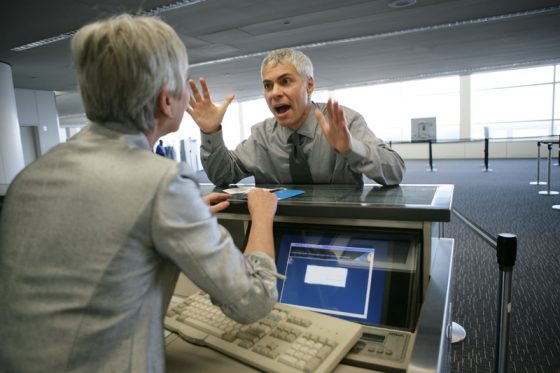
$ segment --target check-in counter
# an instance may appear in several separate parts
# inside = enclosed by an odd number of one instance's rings
[[[377,247],[371,271],[375,279],[372,289],[379,293],[370,300],[370,308],[379,307],[374,318],[364,317],[364,332],[362,338],[334,371],[339,372],[380,371],[403,372],[444,372],[449,370],[448,352],[450,343],[451,309],[451,284],[454,241],[443,237],[444,223],[450,221],[453,190],[453,185],[403,185],[392,187],[382,187],[378,185],[351,186],[331,185],[291,185],[286,188],[302,190],[303,194],[279,202],[275,219],[275,241],[277,251],[281,251],[284,237],[298,237],[303,246],[326,239],[330,243],[357,240]],[[220,371],[225,369],[242,372],[255,371],[251,367],[203,347],[191,345],[171,334],[167,339],[167,363],[169,372],[194,371]],[[231,232],[238,247],[243,247],[250,220],[246,202],[242,194],[234,194],[231,199],[230,207],[218,215],[219,221]],[[201,187],[203,194],[221,190],[204,183]],[[176,291],[185,296],[191,289],[180,282]],[[284,270],[280,253],[277,263],[280,272]],[[339,261],[346,257],[344,253],[339,255]],[[362,321],[349,317],[350,321]]]

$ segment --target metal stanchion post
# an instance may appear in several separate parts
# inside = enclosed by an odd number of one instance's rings
[[[551,191],[550,188],[551,168],[551,161],[552,147],[552,143],[547,143],[548,153],[548,164],[547,189],[546,191],[539,191],[539,194],[544,195],[556,195],[560,193],[557,191]]]
[[[554,165],[556,166],[560,166],[560,148],[559,146],[558,152],[558,160],[556,164]],[[559,136],[559,144],[560,146],[560,134]]]
[[[560,204],[556,204],[558,205],[554,205],[553,204],[552,209],[559,210],[560,210]],[[559,146],[557,148],[560,153],[560,143],[559,141]],[[560,160],[559,161],[560,163]]]
[[[426,170],[429,172],[435,172],[438,170],[433,167],[433,162],[432,145],[432,140],[428,140],[429,146],[429,168]]]
[[[537,180],[535,181],[530,182],[530,185],[546,185],[547,183],[543,181],[542,183],[540,180],[540,173],[541,153],[541,143],[539,140],[537,143],[538,150],[537,155]]]
[[[511,295],[512,273],[516,258],[517,243],[517,239],[515,235],[506,233],[498,234],[497,245],[497,261],[499,265],[500,272],[499,285],[498,312],[498,317],[496,341],[495,373],[503,373],[507,372],[508,336],[509,332],[509,318],[511,310]]]
[[[489,141],[488,137],[485,137],[484,142],[485,140],[484,155],[484,168],[480,171],[485,172],[492,172],[492,169],[489,169],[488,165],[489,147]]]

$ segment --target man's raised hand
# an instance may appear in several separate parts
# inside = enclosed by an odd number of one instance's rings
[[[234,95],[228,95],[221,105],[214,105],[211,99],[207,84],[204,78],[199,78],[202,94],[201,94],[194,80],[190,79],[189,83],[192,93],[187,110],[187,112],[193,119],[199,127],[204,133],[210,134],[217,131],[219,129],[227,108],[234,98]]]
[[[329,98],[327,105],[328,123],[319,108],[315,110],[315,115],[329,144],[340,154],[347,154],[351,149],[351,135],[348,129],[347,123],[344,115],[343,108],[339,105],[337,101],[333,101]]]

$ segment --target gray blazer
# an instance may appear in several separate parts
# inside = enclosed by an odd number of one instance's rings
[[[193,174],[185,165],[153,154],[143,134],[125,134],[119,124],[109,124],[107,128],[93,123],[68,142],[58,146],[23,170],[12,183],[7,193],[0,223],[0,370],[22,372],[54,372],[77,371],[100,372],[163,372],[165,367],[162,321],[180,269],[196,284],[211,295],[214,302],[233,318],[247,323],[265,315],[272,307],[277,297],[274,262],[264,254],[243,256],[225,230],[219,225],[202,198]]]

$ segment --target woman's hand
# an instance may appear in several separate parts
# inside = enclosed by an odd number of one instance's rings
[[[203,198],[209,206],[212,213],[215,214],[225,209],[229,206],[229,199],[231,195],[226,193],[220,193],[214,192],[207,195],[203,196]]]

